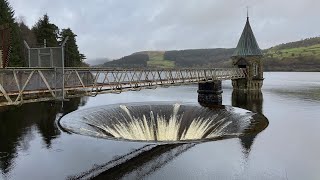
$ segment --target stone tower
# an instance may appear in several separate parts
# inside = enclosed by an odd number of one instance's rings
[[[243,31],[235,51],[232,57],[233,65],[244,70],[247,75],[247,77],[243,79],[232,80],[233,89],[237,90],[261,90],[263,83],[264,78],[263,77],[263,70],[262,57],[263,55],[261,49],[260,49],[250,25],[249,21],[249,17],[248,17]]]

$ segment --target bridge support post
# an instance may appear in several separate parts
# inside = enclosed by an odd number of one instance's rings
[[[214,81],[212,82],[199,83],[198,86],[198,102],[201,104],[218,105],[222,105],[222,82],[220,81]]]

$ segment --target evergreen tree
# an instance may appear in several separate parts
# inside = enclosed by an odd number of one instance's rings
[[[15,22],[14,17],[14,12],[12,8],[7,0],[0,0],[0,25],[8,24],[10,28],[11,36],[11,50],[9,56],[9,66],[20,66],[20,67],[24,66],[23,53],[23,47],[22,40],[18,24]]]
[[[32,47],[36,45],[37,44],[37,40],[34,33],[24,22],[25,21],[20,21],[19,24],[19,26],[22,38],[24,40]]]
[[[37,43],[37,41],[33,31],[24,23],[23,19],[19,19],[18,22],[19,27],[22,40],[25,40],[29,46],[30,47],[35,47],[35,46]],[[21,49],[24,59],[24,62],[28,62],[28,52],[24,44],[23,45],[24,49]],[[23,44],[23,41],[22,42]]]
[[[60,34],[61,41],[62,41],[68,36],[69,38],[65,46],[65,66],[71,67],[82,66],[82,62],[85,57],[83,54],[80,54],[77,43],[76,42],[76,37],[77,35],[73,33],[73,31],[69,28],[65,29],[62,29],[61,33]]]
[[[54,47],[58,46],[58,37],[59,31],[58,27],[54,24],[50,23],[49,17],[46,13],[43,17],[44,18],[40,18],[38,22],[36,23],[32,29],[36,37],[37,41],[38,44],[42,44],[44,43],[44,39],[46,39],[46,43],[47,47]]]

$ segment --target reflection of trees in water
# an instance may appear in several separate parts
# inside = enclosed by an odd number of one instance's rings
[[[265,118],[263,115],[263,95],[261,91],[246,91],[248,92],[240,91],[236,91],[234,90],[232,94],[232,106],[241,108],[249,110],[253,112],[257,113],[256,117],[259,121],[259,118]],[[251,148],[257,135],[257,133],[247,133],[244,137],[239,137],[243,150],[243,152],[246,158],[248,158]],[[257,124],[253,124],[254,127]],[[252,130],[251,128],[248,129]]]
[[[55,121],[56,119],[56,114],[59,112],[66,114],[73,111],[77,110],[79,106],[81,106],[85,105],[86,101],[84,101],[80,98],[75,98],[70,100],[63,103],[63,110],[62,107],[62,103],[46,104],[48,105],[39,107],[39,112],[42,116],[37,117],[36,125],[47,147],[47,148],[51,148],[51,144],[52,140],[56,138],[60,135],[60,131],[56,125]]]
[[[37,110],[40,115],[40,116],[33,118],[37,120],[36,121],[35,123],[38,130],[42,137],[43,141],[44,141],[46,146],[48,149],[51,148],[51,141],[60,135],[60,131],[57,128],[55,124],[55,120],[56,114],[60,109],[60,105],[52,104],[46,104],[44,105],[40,105]]]
[[[275,88],[276,89],[271,89],[271,92],[291,99],[296,99],[296,98],[304,100],[319,102],[320,100],[320,88],[318,87],[313,87],[305,86],[302,88],[289,88],[287,89],[283,88],[279,89]]]
[[[252,146],[257,135],[260,131],[264,129],[268,125],[266,117],[263,114],[263,95],[261,91],[238,91],[234,90],[232,93],[232,106],[237,107],[251,111],[258,114],[253,116],[254,121],[252,122],[251,122],[250,126],[246,128],[244,132],[245,136],[243,136],[239,137],[241,145],[243,149],[243,152],[246,158],[248,157]],[[201,106],[203,106],[211,108],[223,108],[223,106],[216,105],[214,104],[210,104],[200,103]]]
[[[0,168],[4,174],[10,172],[10,168],[13,162],[13,159],[17,157],[17,148],[24,150],[28,150],[29,146],[29,142],[33,139],[33,128],[37,128],[38,132],[42,137],[45,144],[47,148],[51,148],[51,141],[56,138],[61,134],[55,123],[57,113],[61,112],[61,107],[62,107],[60,102],[41,102],[37,103],[25,104],[19,107],[11,107],[4,109],[0,112]],[[64,103],[64,108],[62,109],[62,113],[67,113],[76,110],[80,104],[84,105],[85,101],[80,98],[71,99],[71,100]]]
[[[6,173],[10,171],[11,160],[17,156],[16,151],[17,146],[19,146],[19,141],[24,141],[24,138],[28,136],[29,137],[31,136],[30,131],[30,129],[33,123],[29,121],[24,119],[17,113],[11,111],[7,113],[1,113],[0,116],[1,121],[0,122],[0,153],[1,151],[0,160],[0,167],[3,172]],[[25,148],[27,147],[26,143],[23,143]],[[19,122],[20,118],[21,119],[23,120]],[[26,139],[30,139],[32,138],[28,138]]]

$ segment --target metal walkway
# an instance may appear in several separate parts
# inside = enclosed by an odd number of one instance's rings
[[[120,93],[126,91],[135,91],[148,88],[151,89],[161,86],[170,86],[209,82],[217,80],[229,80],[242,78],[246,77],[245,71],[239,68],[207,69],[119,69],[97,68],[10,68],[0,69],[0,106],[17,105],[25,103],[45,101],[56,100],[61,100],[74,97],[85,96],[93,96],[104,93]]]

